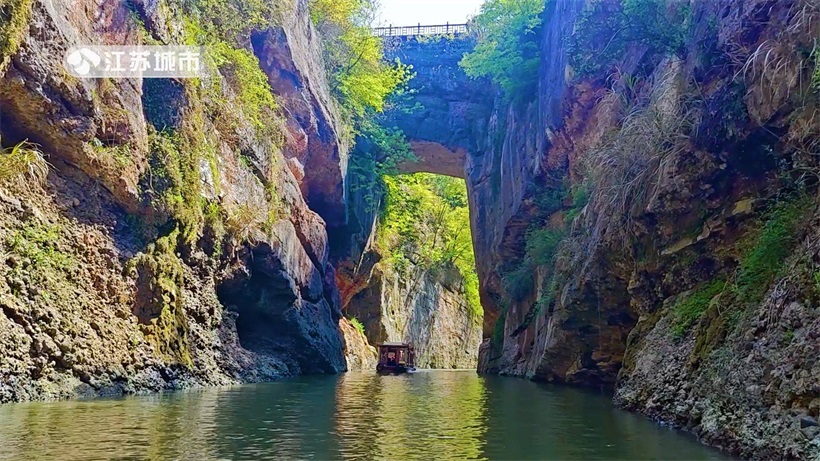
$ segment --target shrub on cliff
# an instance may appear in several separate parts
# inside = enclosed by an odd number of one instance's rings
[[[683,54],[691,23],[691,8],[687,3],[668,0],[594,0],[582,11],[567,45],[570,62],[575,72],[582,76],[591,76],[607,70],[626,56],[629,48],[635,46],[645,46],[651,54]]]
[[[355,117],[364,117],[368,109],[380,112],[384,109],[386,99],[410,77],[410,68],[398,62],[392,64],[385,62],[382,43],[380,39],[372,34],[370,27],[374,21],[378,6],[377,2],[370,0],[313,0],[310,5],[311,18],[323,37],[325,63],[330,73],[332,89],[344,107]]]
[[[545,0],[488,0],[482,5],[480,14],[471,20],[470,30],[477,40],[475,50],[465,55],[460,64],[469,77],[488,77],[502,88],[507,98],[514,100],[532,94],[537,83],[539,64],[539,47],[536,30],[542,25],[540,15],[544,8]]]
[[[265,28],[273,23],[276,12],[276,3],[269,0],[185,0],[184,4],[189,11],[196,10],[199,14],[202,23],[211,25],[216,29],[228,40],[232,42],[242,42],[246,41],[252,30]]]
[[[365,327],[362,322],[355,317],[352,317],[349,319],[351,324],[361,335],[365,335]]]

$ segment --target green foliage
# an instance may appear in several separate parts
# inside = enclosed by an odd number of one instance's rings
[[[582,12],[575,25],[574,34],[569,38],[568,51],[573,69],[581,76],[595,75],[608,70],[625,56],[630,46],[639,44],[650,48],[650,52],[663,54],[682,53],[685,47],[692,21],[691,16],[691,8],[688,3],[671,0],[623,0],[619,3],[611,0],[594,0]]]
[[[525,259],[525,261],[513,270],[504,274],[502,278],[502,282],[506,293],[514,300],[520,300],[524,298],[533,290],[534,278],[534,268],[530,266],[529,261]]]
[[[538,190],[534,195],[534,202],[539,212],[546,215],[549,215],[562,209],[564,205],[563,205],[565,194],[564,190],[553,188],[544,188],[546,189]]]
[[[504,340],[504,333],[507,311],[506,313],[506,309],[503,309],[500,314],[494,325],[492,337],[491,342],[494,350],[498,351],[503,346]]]
[[[386,175],[394,175],[398,173],[397,167],[400,163],[415,161],[415,157],[403,132],[397,128],[386,128],[379,124],[376,117],[366,117],[359,121],[357,133],[358,137],[356,145],[350,156],[348,170],[351,191],[362,192],[368,205],[372,211],[377,208],[384,193],[385,188],[382,178]]]
[[[572,202],[572,206],[566,213],[564,219],[566,224],[571,224],[589,202],[591,194],[588,184],[584,182],[572,186],[570,190]]]
[[[332,88],[346,110],[356,117],[364,117],[369,109],[378,112],[383,111],[387,97],[411,78],[410,68],[398,62],[392,64],[385,62],[382,41],[371,33],[371,27],[378,10],[378,3],[373,0],[312,0],[310,4],[311,18],[324,39],[324,59],[332,79]]]
[[[43,184],[46,180],[49,170],[49,165],[35,145],[24,140],[13,147],[0,150],[0,184],[4,184],[14,183],[20,185],[31,183]]]
[[[711,326],[707,336],[716,337],[715,331],[737,326],[750,307],[760,302],[775,280],[784,274],[784,264],[798,242],[800,225],[813,203],[809,197],[802,196],[776,204],[767,214],[762,229],[740,258],[740,264],[733,282],[729,283],[722,280],[716,280],[701,287],[673,307],[674,322],[672,332],[675,337],[683,337],[691,326],[707,311],[713,298],[722,293],[726,298],[722,300],[721,305],[731,308],[718,316],[720,324]]]
[[[547,265],[551,263],[557,251],[559,245],[565,234],[562,229],[541,228],[535,229],[529,231],[526,237],[526,253],[533,263],[537,265]]]
[[[365,326],[355,317],[350,317],[349,320],[351,324],[361,335],[365,335]]]
[[[196,81],[203,90],[203,96],[207,103],[208,113],[217,124],[222,124],[226,130],[237,131],[242,120],[237,114],[241,113],[247,121],[251,123],[260,138],[269,139],[275,146],[282,142],[281,125],[281,116],[267,77],[261,69],[258,59],[250,50],[238,46],[225,37],[225,32],[219,30],[213,26],[205,27],[197,21],[189,17],[185,22],[185,43],[207,47],[207,60],[208,68],[220,71],[202,82]],[[226,96],[221,76],[225,78],[235,94],[235,101]]]
[[[566,236],[569,224],[586,205],[590,194],[585,182],[571,187],[566,180],[561,188],[546,188],[535,195],[534,202],[538,209],[539,222],[533,223],[524,238],[525,253],[518,265],[506,272],[502,278],[506,292],[514,299],[523,299],[534,290],[534,271],[540,266],[551,268],[554,264],[561,244]],[[556,282],[553,274],[546,278],[549,282],[539,301],[543,306],[552,303]],[[549,224],[549,217],[567,208],[567,202],[571,203],[566,213],[563,224]]]
[[[387,257],[387,261],[399,270],[403,270],[410,264],[432,271],[455,267],[462,276],[465,293],[470,311],[476,319],[481,317],[482,310],[478,290],[478,279],[475,269],[475,258],[472,244],[466,186],[464,180],[451,177],[422,173],[383,177],[386,189],[384,207],[382,211],[377,239],[378,246]]]
[[[10,59],[17,51],[21,43],[24,34],[30,24],[29,20],[32,10],[33,0],[0,0],[0,72],[3,71],[10,61]]]
[[[170,131],[156,132],[152,130],[149,134],[151,153],[148,183],[152,193],[158,198],[160,207],[166,209],[175,220],[179,223],[186,241],[192,243],[197,240],[202,230],[204,219],[203,209],[205,202],[201,194],[201,182],[199,168],[199,151],[191,147],[181,135]]]
[[[268,0],[184,0],[185,7],[197,17],[198,22],[208,25],[226,39],[233,43],[244,42],[253,30],[261,29],[273,25],[276,12],[276,3]]]
[[[735,284],[735,290],[741,302],[750,303],[759,302],[769,288],[771,284],[782,272],[785,261],[797,243],[798,229],[812,203],[808,197],[802,197],[795,200],[784,202],[775,207],[769,212],[764,226],[755,243],[742,258]]]
[[[12,252],[28,260],[38,275],[43,275],[47,269],[66,270],[73,266],[73,258],[68,254],[60,250],[58,243],[62,235],[62,229],[59,225],[45,224],[29,224],[14,233],[7,239],[6,244]]]
[[[683,300],[675,304],[672,310],[674,318],[672,329],[673,336],[677,338],[683,337],[690,327],[702,317],[709,307],[713,299],[725,290],[726,286],[726,282],[722,280],[716,280],[699,288]]]
[[[812,90],[816,93],[820,93],[820,39],[815,38],[813,43],[813,47],[810,56],[810,60],[813,64],[813,67],[811,81],[811,86]]]
[[[536,31],[541,24],[541,14],[545,4],[544,0],[488,0],[482,5],[480,14],[474,18],[470,28],[477,39],[477,43],[473,51],[464,55],[460,65],[471,78],[488,77],[502,88],[508,99],[515,100],[532,95],[536,88],[540,61],[539,48]]]
[[[587,184],[585,183],[580,183],[572,186],[570,190],[571,195],[572,199],[572,207],[579,210],[585,207],[589,201],[591,193]]]
[[[260,67],[258,59],[251,51],[233,47],[224,42],[217,41],[209,47],[209,51],[219,69],[236,90],[236,95],[242,111],[259,133],[269,136],[275,135],[275,122],[278,116],[276,103],[267,77]]]

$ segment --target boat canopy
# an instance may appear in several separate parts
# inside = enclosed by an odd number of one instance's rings
[[[383,343],[377,344],[378,347],[394,347],[407,348],[411,347],[410,344],[405,343],[393,342],[387,342]]]

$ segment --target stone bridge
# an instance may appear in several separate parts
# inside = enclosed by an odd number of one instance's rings
[[[403,129],[419,162],[399,164],[399,171],[407,173],[426,172],[464,178],[468,153],[480,151],[478,144],[486,136],[488,123],[493,109],[494,91],[489,81],[470,79],[460,67],[459,62],[465,53],[471,51],[474,45],[473,39],[463,35],[450,36],[410,37],[384,37],[387,59],[400,59],[402,63],[412,65],[415,76],[410,82],[410,105],[415,107],[410,112],[398,111],[389,114],[389,123]]]

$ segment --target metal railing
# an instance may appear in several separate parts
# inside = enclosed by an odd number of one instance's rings
[[[375,35],[381,37],[403,37],[428,35],[462,34],[467,33],[467,24],[447,24],[441,25],[423,25],[419,24],[415,26],[402,26],[396,27],[392,26],[384,27],[378,27],[373,29]]]

